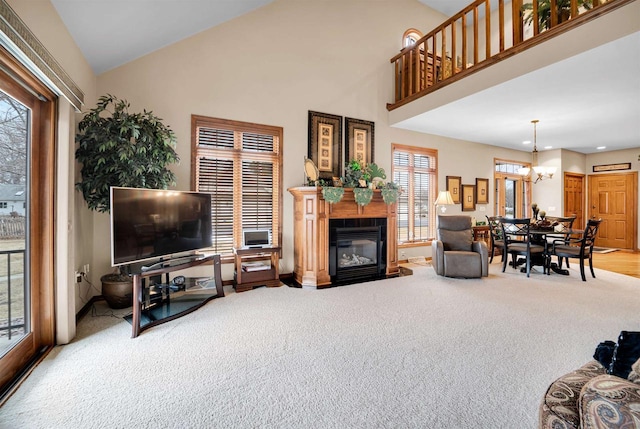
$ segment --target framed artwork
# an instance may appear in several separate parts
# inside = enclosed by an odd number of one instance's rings
[[[331,180],[334,176],[341,177],[342,157],[342,117],[335,115],[311,111],[309,111],[308,122],[308,157],[316,164],[319,174],[319,178]]]
[[[476,206],[475,201],[476,185],[462,184],[462,211],[475,211]]]
[[[446,176],[446,190],[449,191],[452,197],[453,201],[457,204],[461,203],[461,191],[462,193],[461,184],[461,176]]]
[[[345,125],[346,143],[345,156],[347,162],[353,159],[355,159],[367,164],[374,162],[374,122],[350,118],[345,118]]]
[[[476,204],[489,204],[489,179],[476,178]]]

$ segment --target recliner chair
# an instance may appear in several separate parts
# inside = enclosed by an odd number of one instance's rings
[[[446,216],[438,215],[437,239],[432,241],[432,265],[438,275],[449,277],[476,278],[488,276],[488,250],[485,241],[473,241],[471,217],[463,215],[452,215]]]

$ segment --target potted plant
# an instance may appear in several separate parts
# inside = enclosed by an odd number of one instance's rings
[[[551,0],[533,0],[538,1],[537,18],[540,30],[551,28]],[[571,11],[571,0],[556,0],[557,8],[557,22],[559,23],[567,21],[570,17]],[[532,25],[534,17],[533,14],[533,3],[527,3],[522,5],[522,9],[525,14],[524,20],[525,24]],[[591,7],[591,0],[578,0],[577,5],[579,7],[583,7],[588,11]]]
[[[79,131],[76,136],[77,148],[75,154],[76,159],[81,165],[81,179],[75,186],[81,192],[90,210],[105,212],[110,211],[110,186],[142,188],[166,189],[171,185],[175,185],[175,174],[165,167],[180,160],[175,150],[176,140],[175,133],[150,111],[145,110],[141,113],[129,113],[129,102],[108,94],[99,98],[96,107],[90,110],[79,123]],[[132,305],[132,285],[130,277],[120,270],[119,272],[102,276],[103,287],[102,294],[112,308],[122,308]]]

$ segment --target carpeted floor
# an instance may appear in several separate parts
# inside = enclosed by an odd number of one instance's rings
[[[493,262],[490,278],[467,280],[437,277],[429,266],[414,266],[414,275],[317,291],[286,287],[261,288],[239,294],[232,292],[187,316],[146,331],[137,339],[130,339],[131,325],[117,317],[85,317],[78,326],[78,337],[69,345],[56,347],[0,410],[0,428],[463,428],[536,428],[539,401],[551,381],[590,360],[596,345],[606,339],[615,340],[620,330],[640,330],[640,282],[633,278],[597,269],[597,278],[582,282],[575,265],[569,277],[532,272],[531,279],[509,267],[503,275],[500,264]]]

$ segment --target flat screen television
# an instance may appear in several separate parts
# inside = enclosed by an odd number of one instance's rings
[[[187,252],[193,253],[197,250],[212,246],[211,221],[211,194],[182,191],[111,187],[111,209],[110,213],[111,225],[111,260],[112,266],[136,263],[155,259],[159,260],[185,256]]]

